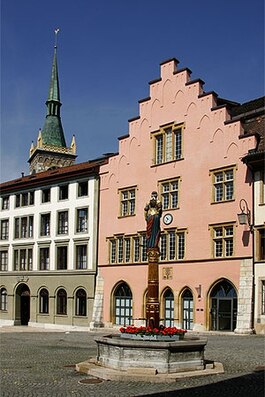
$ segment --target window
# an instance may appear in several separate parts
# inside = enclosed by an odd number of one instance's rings
[[[139,262],[140,258],[140,240],[138,236],[137,237],[133,237],[133,261],[135,262]]]
[[[164,295],[164,323],[166,327],[170,327],[174,326],[174,296],[171,289],[167,289]]]
[[[62,212],[58,212],[58,234],[67,234],[68,232],[68,211],[60,211]]]
[[[41,218],[40,233],[41,236],[49,236],[50,234],[50,213],[46,213],[48,214],[41,214]]]
[[[262,280],[261,283],[261,315],[265,315],[265,280]]]
[[[3,251],[5,250],[1,251],[0,252],[0,271],[7,271],[8,269],[8,252],[7,250]]]
[[[110,242],[110,263],[116,263],[116,239],[111,239]]]
[[[9,236],[9,220],[1,220],[1,240],[8,240]]]
[[[64,186],[59,186],[59,200],[64,200],[68,199],[68,185],[62,185]]]
[[[77,232],[87,232],[88,228],[88,210],[87,208],[77,209],[77,229],[76,227]]]
[[[16,195],[15,206],[16,208],[21,207],[32,205],[34,205],[34,191],[30,191],[32,192],[28,192],[19,194]]]
[[[173,180],[162,182],[161,181],[160,188],[161,194],[162,206],[163,210],[170,209],[174,209],[178,208],[179,187],[179,178]]]
[[[84,289],[78,289],[76,293],[76,298],[75,315],[78,316],[86,316],[87,314],[87,295]]]
[[[126,263],[130,262],[131,254],[131,239],[129,238],[125,238],[125,261]]]
[[[7,311],[7,290],[5,288],[1,288],[0,293],[0,311]]]
[[[76,268],[79,269],[87,269],[87,245],[77,245],[76,248]]]
[[[33,249],[31,248],[24,248],[22,249],[14,249],[14,270],[17,271],[32,271]]]
[[[120,236],[109,239],[109,263],[118,263],[143,262],[147,262],[147,254],[146,237],[144,233],[134,236]]]
[[[179,231],[171,230],[161,234],[160,243],[160,257],[161,261],[166,261],[164,260],[171,261],[182,260],[185,256],[185,231]]]
[[[81,197],[88,196],[88,181],[84,181],[86,182],[79,182],[78,185],[78,197]]]
[[[213,198],[214,202],[222,202],[232,200],[234,199],[234,173],[235,167],[227,169],[213,171]]]
[[[178,160],[182,158],[182,134],[183,126],[168,125],[160,130],[159,132],[154,135],[155,139],[155,158],[154,162],[156,165],[164,163],[171,161]]]
[[[132,308],[133,304],[132,299],[132,293],[129,287],[126,283],[123,283],[116,288],[114,295],[114,323],[118,325],[130,325],[132,322]]]
[[[68,247],[66,246],[60,246],[58,247],[57,248],[57,270],[67,270],[67,255]]]
[[[40,248],[39,252],[39,256],[40,270],[49,270],[50,256],[50,251],[49,247],[42,247],[44,248]]]
[[[213,237],[213,253],[214,257],[226,257],[233,256],[234,252],[234,229],[233,225],[227,225],[223,226],[219,226],[213,227],[212,231]]]
[[[125,190],[125,189],[120,191],[120,216],[131,216],[135,214],[135,193],[136,189],[135,188],[131,188]]]
[[[15,218],[15,226],[14,235],[15,239],[24,238],[32,238],[33,236],[33,216],[24,216],[26,217]]]
[[[39,294],[39,312],[42,314],[48,314],[49,312],[49,294],[47,290],[48,289],[42,288]]]
[[[261,229],[257,229],[257,260],[260,261],[264,261],[265,259],[265,228],[259,228]]]
[[[45,203],[50,202],[51,193],[51,189],[49,188],[45,189],[43,189],[42,192],[42,203]]]
[[[118,237],[117,241],[118,243],[118,263],[124,262],[123,261],[123,237]]]
[[[261,171],[260,178],[260,205],[265,204],[265,171],[263,171],[262,173]]]
[[[67,315],[67,294],[65,290],[63,289],[59,289],[57,293],[57,314],[60,315]]]
[[[7,197],[3,197],[2,200],[2,210],[10,209],[9,208],[9,196],[5,196]]]
[[[142,234],[140,238],[141,244],[140,243],[141,247],[141,260],[142,262],[146,262],[147,260],[147,246],[146,235],[144,234]]]

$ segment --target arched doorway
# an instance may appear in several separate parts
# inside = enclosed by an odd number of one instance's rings
[[[174,326],[174,296],[172,290],[169,288],[167,288],[163,296],[164,316],[164,324],[167,328],[168,327]]]
[[[182,325],[183,329],[190,330],[194,329],[193,328],[193,296],[191,291],[188,287],[183,291],[182,296]]]
[[[234,288],[230,282],[226,280],[223,280],[216,285],[212,290],[210,296],[210,329],[217,331],[232,331],[236,328],[237,308],[237,294]]]
[[[132,295],[131,291],[129,287],[126,283],[120,283],[116,288],[114,292],[114,323],[117,325],[121,325],[126,326],[131,324],[132,322]]]
[[[15,321],[15,325],[28,325],[28,323],[30,319],[30,292],[29,287],[25,284],[21,284],[17,287],[16,292],[16,302]]]

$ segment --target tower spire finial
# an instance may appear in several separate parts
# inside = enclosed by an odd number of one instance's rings
[[[54,30],[55,36],[55,43],[54,48],[57,48],[57,40],[58,42],[57,36],[60,30],[61,29],[57,28]]]

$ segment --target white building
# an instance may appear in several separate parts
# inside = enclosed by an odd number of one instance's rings
[[[92,319],[97,256],[98,188],[98,167],[106,160],[98,160],[47,171],[27,176],[1,184],[0,240],[1,314],[0,324],[35,324],[62,326],[88,326]]]

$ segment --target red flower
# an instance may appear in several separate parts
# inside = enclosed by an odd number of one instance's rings
[[[126,328],[122,327],[120,328],[120,332],[123,333],[133,334],[148,335],[165,335],[172,336],[178,334],[183,334],[187,332],[186,330],[174,327],[168,327],[160,326],[158,330],[158,328],[153,328],[153,330],[150,326],[146,327],[142,326],[138,327],[132,326],[127,326]]]

